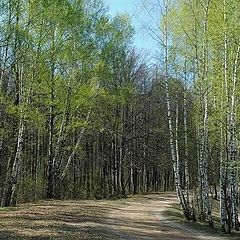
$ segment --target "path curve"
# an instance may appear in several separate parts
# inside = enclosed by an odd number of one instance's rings
[[[148,240],[152,240],[156,239],[161,240],[203,240],[207,239],[212,240],[240,240],[240,234],[235,237],[224,234],[220,235],[219,231],[215,230],[209,234],[209,228],[199,225],[199,223],[192,223],[184,220],[174,192],[156,194],[136,196],[130,198],[113,201],[103,200],[98,201],[92,200],[72,201],[74,200],[63,201],[52,200],[20,205],[16,208],[0,208],[0,240],[82,240]]]
[[[142,239],[151,240],[157,239],[168,240],[203,240],[207,239],[216,240],[226,240],[230,239],[226,234],[222,235],[219,233],[211,234],[204,231],[205,227],[201,230],[194,228],[190,225],[197,224],[195,223],[185,221],[180,211],[177,209],[178,203],[175,193],[161,193],[163,194],[146,195],[139,198],[130,199],[127,204],[122,207],[111,212],[109,216],[108,223],[111,228],[118,234],[118,239],[133,240],[138,240]],[[231,237],[231,239],[240,239],[240,237]]]

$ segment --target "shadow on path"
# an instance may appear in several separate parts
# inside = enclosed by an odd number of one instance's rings
[[[111,240],[119,239],[122,240],[152,240],[156,239],[161,240],[186,240],[190,239],[195,240],[208,239],[217,240],[240,239],[240,235],[235,237],[226,235],[222,235],[216,230],[211,232],[207,231],[208,227],[193,223],[184,221],[181,211],[178,209],[177,200],[174,193],[163,193],[159,194],[145,195],[126,199],[113,201],[43,201],[37,204],[28,204],[22,205],[13,210],[11,209],[1,209],[0,214],[0,239],[5,240],[72,240],[83,239],[92,240],[96,239]]]

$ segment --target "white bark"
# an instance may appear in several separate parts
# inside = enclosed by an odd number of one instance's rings
[[[11,188],[11,192],[10,205],[15,205],[16,197],[16,191],[17,181],[21,159],[23,143],[24,122],[24,119],[22,115],[20,118],[18,134],[17,143],[17,147],[14,162],[12,170],[11,179],[12,184]]]
[[[53,162],[53,187],[54,189],[55,185],[57,173],[59,169],[60,162],[57,164],[60,152],[60,149],[65,138],[65,133],[67,122],[69,102],[70,94],[70,83],[68,83],[68,89],[66,101],[65,105],[65,109],[63,117],[60,128],[57,141],[55,145],[54,151]]]
[[[187,92],[185,87],[184,98],[184,131],[185,149],[185,154],[184,165],[185,183],[186,199],[188,207],[189,205],[189,195],[190,181],[189,177],[188,162],[188,136],[187,119]]]
[[[235,230],[239,230],[237,202],[237,195],[238,197],[237,190],[238,190],[237,173],[236,167],[237,167],[237,152],[236,131],[236,104],[235,95],[237,79],[237,75],[238,63],[240,48],[240,42],[239,42],[236,54],[234,65],[233,82],[233,86],[231,98],[231,109],[230,113],[229,134],[229,147],[230,167],[231,167],[230,174],[230,181],[231,199],[232,223]]]
[[[223,128],[223,124],[221,124],[220,135],[220,157],[220,174],[219,178],[220,182],[220,221],[221,229],[224,233],[226,230],[227,219],[226,204],[226,169],[224,160],[223,156],[224,146],[224,141]],[[221,107],[223,110],[223,99],[221,102]],[[223,117],[220,118],[223,119]]]
[[[226,193],[227,189],[226,188],[226,169],[224,160],[223,155],[224,143],[223,124],[221,124],[220,135],[220,225],[222,231],[225,232],[226,230],[227,219],[226,202],[227,204]],[[224,22],[225,26],[224,41],[224,79],[222,89],[226,88],[225,89],[225,95],[227,106],[228,104],[228,79],[227,75],[228,71],[227,56],[227,40],[226,19],[226,0],[223,0],[224,8]],[[224,98],[222,96],[221,103],[221,108],[223,112],[224,107],[223,106],[223,100]],[[222,117],[221,118],[224,123],[224,116],[222,112]],[[226,107],[227,118],[228,117],[227,108],[229,107]]]
[[[202,105],[202,115],[200,123],[201,124],[200,129],[200,160],[199,164],[200,170],[200,181],[201,185],[199,186],[201,189],[202,201],[201,206],[202,204],[202,210],[201,214],[204,219],[208,222],[210,226],[213,226],[212,213],[211,205],[209,197],[208,169],[208,162],[209,158],[208,153],[208,95],[209,90],[208,67],[208,29],[209,11],[211,0],[207,0],[206,6],[202,6],[205,13],[205,18],[203,24],[203,40],[202,66],[200,70],[200,75],[203,86],[202,91],[201,103]]]
[[[200,141],[201,139],[200,148],[200,176],[200,180],[201,186],[198,186],[201,188],[202,202],[202,210],[203,212],[201,213],[203,218],[208,221],[209,225],[213,224],[211,212],[211,206],[209,198],[209,193],[208,172],[208,100],[206,95],[205,94],[203,101],[203,108],[202,106],[204,113],[203,126],[200,127]]]
[[[22,151],[23,145],[24,122],[25,117],[23,112],[22,105],[24,103],[23,96],[23,92],[22,71],[18,68],[17,68],[19,79],[19,91],[18,96],[19,94],[20,113],[19,126],[18,130],[17,145],[16,151],[14,159],[13,166],[11,172],[11,181],[10,179],[11,184],[10,189],[11,187],[10,205],[15,205],[17,196],[16,195],[16,190],[18,179],[19,172],[20,168]],[[28,101],[29,100],[25,101],[28,102]]]
[[[92,112],[92,106],[90,106],[90,108],[88,112],[85,120],[84,125],[81,130],[78,136],[77,142],[76,143],[72,152],[69,156],[66,164],[64,168],[60,177],[59,182],[61,182],[65,177],[67,173],[71,163],[79,148],[86,128],[86,126],[89,122],[90,116]],[[96,86],[93,86],[95,92],[94,93],[93,97],[94,99],[97,95],[99,90],[99,83],[96,83]]]
[[[74,157],[78,150],[82,140],[83,135],[85,131],[86,125],[88,124],[91,112],[91,109],[90,109],[87,114],[86,119],[84,123],[84,125],[81,130],[78,136],[78,137],[77,141],[72,152],[69,156],[66,164],[63,171],[62,172],[61,176],[60,177],[60,181],[59,179],[60,183],[65,177],[67,173],[71,163]]]
[[[180,182],[179,167],[178,140],[177,138],[178,126],[178,105],[176,108],[176,134],[175,145],[174,142],[174,134],[172,122],[172,117],[170,99],[169,85],[168,68],[169,63],[168,60],[168,41],[169,43],[168,36],[168,16],[170,1],[165,1],[164,4],[164,41],[163,40],[164,48],[164,73],[165,87],[166,95],[167,111],[168,121],[169,133],[170,147],[173,166],[174,174],[175,186],[177,195],[182,209],[186,217],[189,218],[189,210],[186,205],[186,201],[182,190]]]

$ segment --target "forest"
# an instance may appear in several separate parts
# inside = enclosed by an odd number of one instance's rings
[[[226,233],[236,233],[240,226],[238,212],[239,200],[239,184],[240,92],[240,2],[235,0],[141,0],[142,7],[150,17],[153,8],[156,13],[155,26],[144,24],[145,29],[158,45],[158,53],[154,63],[148,61],[146,55],[133,44],[135,30],[130,17],[126,13],[111,17],[103,0],[0,0],[0,201],[2,209],[50,199],[61,200],[102,200],[124,199],[132,196],[175,191],[184,217],[191,222],[203,222]],[[215,221],[213,209],[217,205],[219,221]]]

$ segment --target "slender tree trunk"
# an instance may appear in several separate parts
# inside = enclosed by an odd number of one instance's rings
[[[226,193],[227,189],[226,180],[226,174],[227,174],[225,166],[225,162],[223,158],[224,148],[225,150],[224,143],[224,138],[223,134],[224,134],[223,128],[223,124],[221,124],[220,135],[220,225],[221,231],[225,232],[226,230],[227,218],[227,198]],[[227,54],[227,47],[228,49],[227,41],[227,37],[226,20],[227,22],[226,15],[226,0],[223,0],[224,10],[224,23],[225,27],[224,32],[225,30],[224,37],[224,79],[222,89],[226,88],[225,89],[226,105],[227,103],[226,110],[226,117],[228,118],[228,101],[229,101],[228,96],[228,68],[227,59],[228,61]],[[221,104],[221,108],[224,109],[223,106],[223,98],[222,96]],[[224,123],[224,118],[222,115],[222,120]],[[227,119],[227,123],[228,125],[228,119]],[[226,156],[227,158],[227,153]]]
[[[20,168],[22,151],[23,145],[23,140],[24,124],[24,120],[22,115],[20,118],[18,135],[17,142],[17,146],[16,153],[12,170],[11,181],[12,182],[11,191],[10,204],[11,206],[15,206],[16,205],[17,197],[17,189],[18,177]]]
[[[184,130],[185,148],[185,152],[184,167],[185,183],[186,199],[188,207],[189,207],[189,195],[190,181],[189,177],[188,162],[188,136],[187,119],[187,93],[185,88],[184,95]]]
[[[172,117],[170,101],[169,85],[168,68],[169,63],[168,60],[168,29],[168,17],[169,5],[169,1],[164,2],[164,10],[165,14],[164,19],[164,75],[165,85],[166,97],[167,111],[168,121],[169,133],[170,147],[173,166],[174,174],[174,180],[176,192],[182,209],[185,216],[188,220],[190,218],[189,214],[189,210],[186,205],[186,201],[183,193],[181,188],[179,170],[179,165],[178,146],[175,144],[174,146],[174,135],[172,123]],[[178,121],[178,117],[177,116],[176,121]],[[176,143],[178,143],[177,140],[176,138]]]
[[[15,77],[16,91],[15,104],[19,107],[20,111],[19,123],[18,128],[17,141],[15,153],[13,162],[10,159],[8,168],[9,172],[7,175],[5,183],[3,197],[2,202],[2,206],[15,205],[17,200],[17,186],[19,173],[20,169],[22,150],[23,143],[24,121],[24,115],[22,107],[23,102],[23,69],[20,62],[20,58],[22,58],[20,51],[21,44],[18,32],[15,32],[14,47],[13,52],[14,50],[14,64],[13,68]],[[16,20],[15,27],[18,28],[19,24],[21,6],[19,0],[16,3]]]
[[[213,225],[210,200],[209,199],[209,193],[208,172],[208,131],[207,127],[208,119],[208,100],[206,95],[205,93],[203,100],[203,111],[204,113],[203,126],[200,127],[200,141],[201,139],[200,148],[200,166],[199,164],[200,172],[200,181],[201,185],[199,187],[201,190],[202,210],[201,214],[202,218],[208,222],[211,227]]]
[[[225,180],[226,172],[225,165],[223,157],[223,151],[224,147],[223,144],[223,127],[221,123],[220,136],[220,174],[220,217],[221,231],[225,232],[226,230],[226,225],[227,221],[226,216],[227,216],[226,209],[226,198],[225,200],[226,194],[225,196],[226,188],[226,178]]]
[[[54,109],[53,105],[54,97],[54,77],[55,79],[54,73],[55,69],[55,65],[56,64],[52,63],[51,70],[51,103],[49,113],[49,129],[48,148],[48,157],[47,176],[47,190],[46,197],[49,198],[53,198],[54,196],[53,190],[54,184],[53,179],[54,181],[54,175],[53,156],[53,143],[54,125]]]
[[[71,90],[70,89],[70,83],[68,83],[67,93],[65,107],[61,124],[60,129],[58,134],[58,138],[56,144],[55,142],[53,157],[52,163],[53,167],[53,194],[55,194],[56,189],[56,181],[58,181],[59,174],[61,161],[59,161],[59,157],[61,152],[61,148],[64,140],[66,136],[65,135],[66,126],[68,125],[69,113],[70,95]]]
[[[69,169],[71,163],[73,159],[73,158],[77,152],[77,150],[78,150],[82,140],[82,138],[84,134],[86,126],[85,126],[89,121],[90,116],[91,112],[91,109],[90,109],[87,114],[84,126],[82,128],[78,136],[78,137],[77,141],[72,152],[69,156],[66,164],[64,168],[60,177],[59,182],[61,182],[65,177]]]
[[[232,219],[233,228],[236,230],[239,230],[238,211],[238,198],[237,200],[238,194],[238,183],[237,178],[238,180],[237,171],[237,152],[236,131],[236,110],[235,95],[237,79],[237,75],[238,63],[240,48],[240,43],[239,41],[237,50],[234,64],[233,83],[233,87],[231,99],[231,110],[230,114],[229,133],[229,147],[230,167],[231,167],[230,174],[230,189],[231,193]]]

